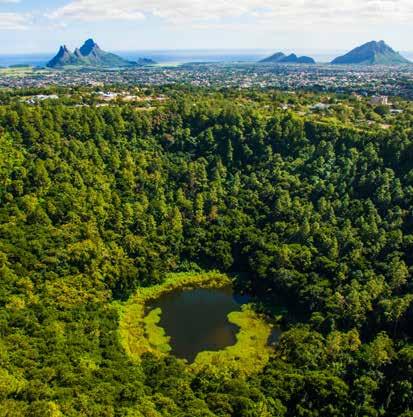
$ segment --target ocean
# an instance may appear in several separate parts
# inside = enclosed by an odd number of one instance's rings
[[[174,65],[195,62],[240,62],[238,61],[252,62],[257,61],[265,57],[270,55],[273,51],[257,50],[139,50],[135,51],[115,51],[115,53],[124,58],[132,61],[141,58],[149,58],[161,64]],[[38,53],[40,54],[14,55],[0,55],[0,66],[22,65],[39,66],[43,66],[55,55],[52,53]]]
[[[139,58],[148,58],[152,59],[160,64],[169,65],[175,65],[193,62],[255,62],[267,57],[276,52],[275,50],[255,49],[257,50],[150,50],[126,51],[114,52],[118,55],[130,60],[136,60]],[[43,66],[55,55],[52,53],[38,53],[36,54],[28,54],[0,55],[0,67],[5,67],[17,65]],[[344,53],[344,51],[315,52],[307,51],[297,51],[296,53],[300,55],[308,55],[313,57],[317,62],[324,63],[329,62],[336,57]],[[413,51],[411,52],[401,52],[405,57],[413,61]],[[291,53],[287,50],[286,53]]]

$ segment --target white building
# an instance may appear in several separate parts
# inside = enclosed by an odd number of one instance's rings
[[[375,106],[380,105],[387,105],[389,104],[387,96],[375,96],[371,98],[370,103],[370,104]]]

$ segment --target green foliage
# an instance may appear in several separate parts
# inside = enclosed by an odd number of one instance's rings
[[[211,352],[205,351],[198,354],[192,366],[192,369],[214,374],[233,375],[233,374],[242,375],[257,373],[263,369],[267,363],[272,350],[268,345],[268,340],[271,333],[271,326],[252,309],[251,305],[245,305],[241,312],[231,312],[228,317],[229,322],[238,326],[239,330],[236,336],[237,340],[235,344],[217,352]]]
[[[303,93],[290,94],[276,91],[202,90],[185,87],[168,87],[144,93],[162,94],[166,97],[147,112],[126,102],[97,107],[96,90],[76,89],[66,98],[33,106],[20,103],[23,97],[40,91],[1,92],[4,99],[0,114],[0,416],[177,416],[284,416],[408,416],[413,408],[412,374],[413,302],[413,113],[411,103],[394,99],[402,113],[378,115],[363,99]],[[195,372],[190,366],[167,354],[167,340],[157,325],[158,311],[146,316],[141,301],[154,298],[178,286],[221,283],[225,273],[237,272],[234,286],[255,297],[257,311],[279,316],[282,304],[284,332],[273,355],[266,350],[258,361],[251,355],[253,343],[261,353],[267,330],[251,319],[252,311],[230,316],[242,329],[235,351],[241,365],[232,369],[224,359],[219,372],[207,365]],[[326,115],[308,112],[315,102],[332,104]],[[219,270],[224,274],[202,274],[175,275],[190,271]],[[228,359],[228,350],[204,356]],[[254,372],[242,373],[248,355]],[[145,295],[138,303],[134,294]]]
[[[162,312],[160,308],[151,311],[147,315],[143,320],[145,328],[145,335],[148,340],[149,344],[155,351],[159,351],[162,353],[166,353],[170,352],[171,348],[169,344],[170,338],[166,336],[165,331],[162,327],[158,326]]]

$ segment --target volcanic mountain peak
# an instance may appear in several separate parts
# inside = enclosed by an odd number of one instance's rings
[[[95,51],[101,51],[97,43],[95,43],[93,39],[89,39],[87,40],[86,40],[82,47],[80,49],[81,54],[84,56],[86,56],[90,54]]]
[[[303,56],[298,57],[297,55],[293,53],[289,55],[288,56],[281,52],[278,52],[271,56],[260,61],[261,63],[265,63],[288,64],[315,64],[315,60],[311,57]]]
[[[88,39],[81,47],[76,49],[72,54],[66,46],[61,46],[56,56],[52,60],[48,62],[47,67],[54,68],[59,68],[67,66],[96,67],[109,67],[113,68],[138,66],[155,64],[155,62],[149,59],[143,59],[141,58],[136,62],[126,60],[114,54],[103,51],[93,39]]]
[[[332,64],[353,64],[376,65],[391,65],[406,64],[410,62],[400,54],[394,50],[382,40],[380,41],[371,41],[355,48],[346,54],[337,58],[332,61]]]

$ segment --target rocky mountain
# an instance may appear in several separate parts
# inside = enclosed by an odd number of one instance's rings
[[[77,61],[76,57],[71,53],[65,45],[61,46],[58,52],[54,58],[48,62],[47,66],[53,68],[61,66],[71,65],[75,65]]]
[[[332,64],[352,64],[375,65],[393,65],[411,63],[399,53],[395,51],[383,41],[372,41],[354,49],[346,54],[337,58],[332,61]]]
[[[155,64],[155,62],[149,59],[143,58],[137,62],[133,61],[129,61],[122,58],[115,54],[103,51],[92,39],[88,39],[81,48],[77,48],[73,53],[65,46],[61,46],[56,56],[48,62],[47,67],[52,68],[61,68],[67,66],[96,67],[95,68],[103,67],[110,68],[129,67]]]
[[[260,61],[262,63],[266,63],[289,64],[315,64],[315,60],[313,58],[306,56],[302,56],[300,57],[295,54],[286,55],[281,52],[279,52],[271,56]]]

